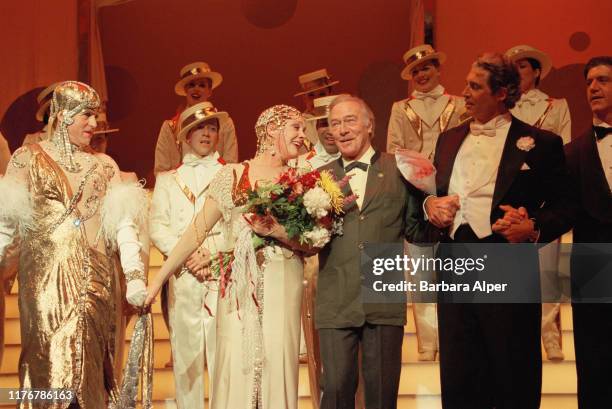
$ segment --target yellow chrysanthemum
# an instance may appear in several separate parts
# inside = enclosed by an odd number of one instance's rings
[[[337,214],[342,213],[344,196],[338,184],[334,179],[330,171],[325,170],[320,172],[320,179],[319,184],[322,189],[331,196],[331,201],[332,207]]]

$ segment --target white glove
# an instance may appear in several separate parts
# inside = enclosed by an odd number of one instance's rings
[[[144,281],[140,279],[135,279],[127,282],[126,298],[129,304],[136,307],[140,307],[143,305],[147,295],[146,285]]]
[[[139,240],[136,227],[132,222],[126,219],[120,223],[117,232],[117,244],[119,249],[121,264],[124,274],[128,273],[132,274],[135,272],[144,272],[144,264],[141,258],[140,252],[141,248],[141,244]],[[141,279],[132,279],[128,278],[126,296],[127,301],[132,305],[138,307],[143,305],[147,295],[146,286],[145,282]]]
[[[127,220],[123,220],[119,225],[116,239],[120,254],[121,265],[124,273],[136,271],[143,272],[144,270],[144,264],[141,258],[140,250],[142,246],[139,240],[136,226],[131,222]]]

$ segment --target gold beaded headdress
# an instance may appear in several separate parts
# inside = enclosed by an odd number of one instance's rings
[[[302,118],[301,112],[297,109],[291,106],[285,105],[276,105],[267,109],[261,113],[255,125],[255,130],[257,138],[257,150],[256,155],[259,155],[269,148],[267,144],[268,135],[267,132],[267,126],[272,123],[279,128],[283,127],[289,119],[298,119]]]
[[[69,139],[68,127],[74,123],[74,117],[79,114],[87,110],[92,110],[97,111],[101,103],[99,95],[93,88],[86,84],[75,81],[66,81],[59,84],[54,90],[51,105],[49,123],[49,130],[52,132],[51,139],[58,148],[60,152],[60,158],[59,163],[67,170],[71,172],[76,172],[80,171],[80,166],[74,161],[73,154],[74,148]],[[63,115],[61,122],[56,123],[60,111]]]

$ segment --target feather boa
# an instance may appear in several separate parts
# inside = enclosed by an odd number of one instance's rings
[[[108,243],[112,243],[116,246],[117,231],[121,224],[127,220],[133,223],[140,231],[146,225],[148,217],[149,199],[146,190],[139,183],[131,182],[117,182],[110,186],[106,193],[100,210],[101,214],[102,227],[104,232],[104,236]]]
[[[0,197],[2,197],[2,202],[0,205],[0,221],[19,226],[20,230],[24,230],[28,228],[32,221],[32,209],[31,196],[25,183],[21,182],[14,177],[10,176],[0,177]]]

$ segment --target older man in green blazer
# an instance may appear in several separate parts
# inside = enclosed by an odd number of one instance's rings
[[[400,247],[405,238],[413,242],[425,242],[423,215],[421,205],[422,193],[404,180],[398,170],[393,155],[375,152],[370,143],[374,128],[374,116],[365,101],[349,95],[341,95],[330,104],[329,124],[342,157],[322,168],[333,170],[337,177],[351,176],[344,193],[357,195],[357,199],[346,211],[342,235],[336,236],[320,253],[320,268],[316,301],[315,320],[319,334],[323,368],[321,409],[353,408],[358,378],[358,350],[361,343],[366,408],[396,408],[401,366],[401,349],[406,319],[406,303],[364,303],[361,292],[364,278],[360,269],[360,255],[366,243],[397,243]]]

